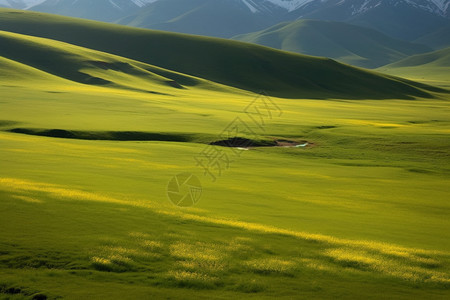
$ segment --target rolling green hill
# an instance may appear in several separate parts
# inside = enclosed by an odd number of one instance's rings
[[[450,48],[446,48],[432,52],[419,55],[415,55],[397,62],[378,69],[379,71],[398,76],[409,78],[413,80],[421,81],[429,84],[440,85],[449,88],[450,86]]]
[[[233,38],[242,41],[254,43],[288,51],[311,55],[329,57],[345,63],[368,68],[374,68],[400,60],[414,54],[427,52],[432,50],[426,46],[403,41],[392,38],[375,30],[354,25],[338,22],[311,20],[301,20],[297,21],[282,23],[262,31],[237,36]]]
[[[1,9],[0,14],[0,30],[53,39],[76,45],[117,55],[177,72],[205,79],[236,88],[256,92],[263,90],[274,96],[296,98],[300,97],[321,98],[331,97],[344,98],[371,98],[375,99],[394,98],[407,98],[416,96],[429,97],[429,91],[437,91],[436,89],[401,79],[378,74],[344,65],[330,59],[313,57],[290,53],[241,42],[140,29],[123,26],[38,13]]]
[[[229,88],[190,76],[170,71],[157,67],[106,53],[52,40],[13,33],[0,31],[0,43],[5,46],[0,49],[0,56],[3,60],[3,74],[6,78],[20,76],[27,80],[39,80],[43,76],[42,72],[47,73],[45,78],[49,78],[50,73],[54,79],[59,78],[85,84],[123,88],[148,92],[169,92],[174,89],[181,89],[189,87],[198,86],[208,89],[229,90]],[[24,76],[32,71],[33,76]],[[37,70],[42,71],[39,75]]]
[[[433,32],[421,37],[415,41],[415,42],[427,45],[432,47],[437,50],[448,47],[450,46],[450,25],[442,27],[441,28]]]
[[[446,49],[439,50],[432,52],[419,55],[415,55],[395,63],[391,64],[387,67],[393,68],[412,67],[435,67],[450,68],[450,48],[444,48]]]

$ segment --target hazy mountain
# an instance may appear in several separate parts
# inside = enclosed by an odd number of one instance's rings
[[[139,7],[147,3],[141,0],[137,1],[127,0],[76,0],[78,1],[70,0],[46,0],[46,1],[31,7],[30,10],[49,13],[95,20],[112,22],[122,17],[133,13],[140,9]]]
[[[338,63],[332,59],[307,56],[236,41],[148,30],[65,17],[27,12],[19,14],[11,14],[9,10],[2,9],[0,13],[0,30],[56,40],[86,48],[80,49],[46,40],[37,42],[34,48],[26,37],[6,35],[4,41],[0,41],[5,47],[0,48],[0,56],[31,66],[52,74],[68,76],[63,78],[80,79],[83,83],[87,78],[78,78],[80,72],[70,72],[64,66],[65,62],[75,67],[73,63],[79,64],[78,70],[82,70],[88,61],[94,59],[94,65],[89,67],[107,68],[138,76],[147,69],[141,69],[136,75],[136,68],[131,68],[129,59],[152,66],[150,72],[172,79],[184,86],[193,85],[192,80],[181,74],[194,76],[239,89],[256,92],[264,90],[271,95],[281,97],[339,98],[362,99],[410,98],[414,96],[427,97],[431,96],[425,89],[438,90],[431,87]],[[92,49],[126,58],[128,63],[112,64],[108,55],[92,54]],[[96,78],[94,83],[104,84],[110,79],[101,77],[102,81]],[[75,54],[86,53],[85,58],[77,59]],[[51,52],[50,47],[57,47]],[[42,47],[43,43],[49,46]]]
[[[333,7],[345,8],[346,9],[340,12],[348,15],[346,16],[355,16],[363,14],[371,10],[375,9],[381,5],[387,5],[392,7],[402,5],[406,5],[410,7],[418,9],[442,16],[448,16],[449,12],[450,0],[367,0],[363,1],[359,0],[267,0],[290,11],[311,12],[316,10],[327,9]]]
[[[38,0],[26,0],[26,4],[19,4],[22,0],[0,0],[4,6],[22,8],[34,2],[31,10],[90,19],[112,22],[138,27],[228,38],[240,34],[261,30],[282,22],[300,19],[312,19],[340,21],[373,28],[388,35],[401,39],[412,41],[436,31],[445,26],[450,25],[450,0],[291,0],[94,0],[47,0],[42,3]]]
[[[450,25],[448,26],[442,27],[435,31],[423,36],[415,41],[415,42],[428,45],[428,46],[432,47],[437,50],[438,49],[447,48],[445,47],[450,47]]]
[[[285,9],[266,1],[257,0],[253,1],[247,0],[159,0],[154,3],[147,5],[135,14],[127,17],[120,20],[119,23],[132,26],[186,33],[222,37],[231,37],[238,34],[263,29],[276,23],[282,20],[286,13]]]
[[[354,65],[369,68],[374,68],[400,60],[414,54],[424,53],[432,50],[429,47],[400,40],[395,39],[385,35],[375,30],[339,22],[312,20],[300,20],[292,22],[282,23],[262,31],[237,36],[233,39],[259,44],[288,51],[311,55],[328,57],[336,59],[340,61]]]
[[[229,37],[235,34],[246,33],[263,29],[283,21],[292,21],[300,18],[341,21],[373,28],[391,36],[402,39],[413,40],[434,31],[450,22],[448,14],[450,0],[297,0],[156,0],[134,14],[120,20],[119,23],[132,26],[222,37]]]
[[[424,35],[434,31],[447,24],[450,24],[449,15],[449,8],[450,0],[367,0],[363,1],[359,0],[306,0],[304,4],[293,10],[289,13],[291,18],[305,18],[348,22],[353,24],[371,27],[391,36],[402,39],[409,40],[414,40]]]
[[[428,53],[417,55],[412,56],[387,66],[385,67],[394,68],[404,68],[409,67],[428,66],[432,66],[442,68],[450,68],[450,48],[443,49]]]
[[[409,57],[394,63],[382,67],[376,70],[381,72],[411,79],[438,86],[446,87],[450,89],[450,48],[447,48],[428,53],[416,55]]]
[[[43,2],[46,0],[0,0],[0,7],[5,7],[19,9],[24,9]]]

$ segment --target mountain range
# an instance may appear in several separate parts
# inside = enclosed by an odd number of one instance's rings
[[[312,98],[379,99],[394,98],[409,99],[413,97],[432,97],[430,92],[442,90],[396,77],[389,76],[339,63],[331,59],[307,56],[236,41],[150,30],[46,14],[6,9],[0,9],[0,21],[1,41],[0,56],[7,60],[6,65],[28,70],[32,69],[40,74],[44,73],[83,84],[108,85],[125,88],[144,89],[146,85],[154,87],[156,82],[160,85],[186,89],[201,87],[209,89],[230,88],[253,92],[265,91],[274,96],[290,98]],[[14,74],[21,74],[20,69]]]
[[[442,49],[436,51],[423,54],[414,55],[394,63],[382,67],[376,70],[378,71],[397,76],[407,76],[412,79],[434,85],[438,85],[450,89],[450,47]]]
[[[393,37],[411,41],[437,30],[443,26],[450,24],[449,13],[449,0],[299,0],[160,0],[150,3],[135,13],[119,20],[121,24],[147,28],[222,37],[228,38],[235,35],[261,30],[281,22],[303,19],[313,19],[339,21],[373,28]]]
[[[16,8],[115,23],[136,27],[199,35],[234,39],[303,54],[329,57],[345,63],[367,68],[375,68],[392,63],[410,56],[444,48],[450,46],[450,0],[263,0],[78,0],[0,0],[0,6]]]
[[[83,18],[112,22],[139,27],[227,38],[237,35],[265,29],[281,22],[292,21],[299,19],[312,19],[338,21],[373,28],[395,38],[412,41],[434,32],[445,26],[450,25],[450,0],[294,0],[94,0],[0,0],[0,6],[38,11]]]
[[[0,0],[0,7],[4,7],[20,9],[25,9],[38,4],[44,2],[44,0]]]
[[[329,57],[353,65],[368,68],[374,68],[388,64],[405,58],[412,55],[431,51],[432,49],[424,45],[403,41],[390,37],[372,29],[340,22],[313,20],[297,20],[299,21],[281,23],[262,31],[236,36],[234,39],[258,44],[287,51],[311,55]]]

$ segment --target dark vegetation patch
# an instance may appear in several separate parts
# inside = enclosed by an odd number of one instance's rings
[[[42,293],[41,293],[12,285],[9,285],[4,283],[0,283],[0,297],[2,293],[3,294],[6,295],[5,299],[9,299],[10,296],[23,296],[28,297],[33,300],[47,300],[48,296]]]
[[[317,126],[316,129],[330,129],[335,128],[338,126],[327,125],[323,125],[325,126]]]
[[[410,120],[412,121],[407,121],[408,123],[413,124],[423,124],[434,123],[443,122],[439,120]]]
[[[252,281],[242,282],[238,283],[235,287],[234,289],[237,291],[239,291],[245,293],[257,293],[262,292],[267,288],[262,284],[255,280],[250,280]]]
[[[76,81],[80,82],[81,83],[92,85],[105,85],[110,84],[113,82],[100,78],[91,76],[87,74],[82,72],[78,72],[79,75]]]
[[[0,267],[2,268],[7,267],[5,268],[21,269],[25,268],[38,269],[80,269],[85,267],[78,261],[74,261],[72,257],[68,254],[55,251],[51,251],[45,252],[41,251],[33,254],[22,253],[16,254],[7,254],[0,258]]]
[[[215,141],[210,143],[210,145],[216,145],[226,147],[237,147],[241,148],[262,147],[295,147],[302,146],[302,147],[315,145],[306,141],[299,141],[284,139],[268,139],[254,140],[246,138],[238,137],[233,137],[228,139]]]
[[[430,170],[424,169],[415,168],[411,168],[407,170],[410,172],[424,174],[433,174],[434,172]]]
[[[225,147],[240,148],[269,147],[303,147],[307,148],[314,147],[315,144],[304,140],[300,141],[280,138],[270,138],[252,139],[241,137],[233,137],[228,139],[209,142],[211,137],[204,135],[185,133],[163,133],[132,131],[82,131],[76,130],[54,129],[18,128],[6,130],[6,131],[14,133],[65,139],[94,140],[127,141],[155,141],[178,142],[184,142],[207,143],[207,144]]]
[[[103,61],[88,61],[86,62],[98,68],[106,70],[113,70],[117,71],[128,72],[127,73],[133,70],[133,65],[132,67],[129,63],[121,62],[116,62],[112,63]]]
[[[38,129],[16,128],[8,131],[16,133],[40,136],[71,139],[94,140],[105,140],[128,141],[162,141],[185,142],[189,142],[194,140],[194,135],[188,134],[164,133],[141,132],[137,131],[82,131],[58,129]]]
[[[180,89],[184,89],[184,87],[180,85],[180,84],[173,80],[171,81],[167,81],[167,84],[172,87]]]
[[[210,143],[210,145],[216,145],[226,147],[240,147],[244,148],[253,147],[272,146],[276,146],[276,142],[275,141],[265,140],[254,140],[246,138],[238,137],[233,137],[228,139],[215,141]]]
[[[201,143],[206,141],[208,137],[203,137],[199,135],[186,133],[163,133],[132,131],[85,131],[58,129],[46,129],[24,128],[15,128],[6,131],[15,133],[39,136],[70,139],[93,140],[129,141],[158,141],[181,142],[197,142]],[[304,143],[295,141],[283,139],[263,139],[257,140],[240,137],[235,137],[224,140],[213,141],[208,144],[226,147],[241,147],[245,148],[252,147],[285,147],[294,146]]]
[[[19,123],[19,122],[8,120],[0,120],[0,127],[5,126],[9,126],[14,125]]]
[[[122,273],[127,272],[136,271],[137,267],[136,266],[133,262],[124,261],[119,259],[111,259],[111,260],[108,264],[96,262],[92,262],[92,266],[95,270],[105,272]]]

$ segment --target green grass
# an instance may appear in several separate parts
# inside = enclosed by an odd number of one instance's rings
[[[25,297],[40,293],[49,297],[80,298],[141,298],[145,297],[230,298],[378,298],[383,296],[400,298],[444,298],[448,296],[449,265],[448,206],[448,134],[449,130],[448,105],[445,100],[387,101],[286,100],[275,99],[284,112],[283,117],[272,121],[261,136],[308,140],[317,146],[312,148],[259,148],[244,152],[214,184],[195,163],[194,157],[206,147],[200,143],[143,141],[95,141],[34,136],[3,131],[0,135],[1,161],[0,182],[2,213],[0,277],[5,289],[20,289]],[[206,92],[214,101],[186,96],[182,102],[163,95],[142,96],[139,92],[105,93],[110,88],[89,86],[47,93],[48,86],[38,88],[2,87],[1,117],[3,130],[19,127],[143,131],[156,128],[172,132],[202,133],[208,136],[218,134],[236,116],[246,117],[238,110],[251,101],[252,97]],[[166,196],[166,186],[171,177],[182,172],[192,172],[202,180],[204,196],[195,208],[181,210],[171,205]]]
[[[378,71],[383,72],[397,76],[400,76],[424,83],[443,87],[449,89],[450,87],[450,74],[449,70],[450,66],[450,48],[446,48],[439,50],[419,55],[415,55],[389,65],[379,68]]]
[[[374,30],[368,28],[337,22],[314,20],[300,20],[296,21],[282,23],[261,31],[245,34],[234,37],[236,40],[254,43],[287,51],[310,55],[328,57],[332,58],[344,63],[367,68],[376,68],[402,59],[414,54],[427,52],[432,49],[426,46],[403,41],[392,38]]]
[[[0,40],[3,45],[8,45],[1,50],[3,65],[6,71],[2,76],[5,81],[21,79],[26,79],[31,82],[37,80],[52,80],[62,84],[61,78],[83,84],[104,86],[141,91],[149,93],[164,93],[169,94],[177,90],[197,86],[204,88],[220,90],[230,90],[230,88],[215,84],[193,77],[106,53],[92,50],[52,40],[22,35],[8,32],[0,31]]]
[[[425,97],[431,97],[430,91],[436,91],[433,87],[421,85],[401,79],[343,65],[331,59],[311,57],[235,41],[186,35],[141,29],[38,13],[0,9],[0,30],[52,39],[116,55],[169,70],[201,78],[229,86],[253,92],[264,90],[273,96],[296,98],[331,98],[364,99],[368,98],[379,99]],[[2,47],[2,53],[8,52],[7,47]],[[45,44],[45,39],[40,42]]]
[[[2,32],[0,38],[17,51],[1,49],[0,75],[0,114],[0,299],[95,299],[312,299],[381,299],[448,299],[450,283],[449,156],[450,111],[448,94],[431,92],[432,98],[376,100],[379,96],[351,100],[343,96],[320,100],[303,98],[291,99],[272,97],[283,113],[267,121],[263,130],[251,125],[260,141],[282,139],[309,142],[309,146],[301,148],[259,147],[242,152],[238,158],[230,148],[209,145],[237,117],[252,125],[251,118],[242,111],[257,95],[120,56],[50,40]],[[202,197],[196,206],[183,209],[172,205],[167,196],[167,187],[172,176],[189,171],[200,178],[203,188]],[[205,148],[223,151],[233,159],[214,183],[196,163],[195,159]],[[110,78],[110,84],[89,84],[72,76],[80,69],[97,78]],[[104,69],[105,64],[86,64],[95,58],[116,67],[126,63],[136,69]],[[68,68],[43,62],[48,51]],[[43,52],[32,60],[27,47]],[[167,79],[176,80],[184,89],[165,84]]]

